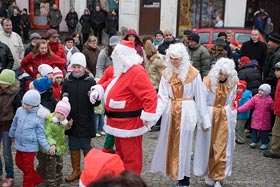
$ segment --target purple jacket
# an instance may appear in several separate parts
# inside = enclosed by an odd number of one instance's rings
[[[237,109],[238,112],[244,112],[246,111],[254,108],[254,110],[252,114],[251,127],[251,128],[259,130],[270,130],[271,128],[271,120],[270,111],[272,111],[274,106],[274,103],[272,99],[269,95],[264,98],[256,94],[256,95],[242,106]]]

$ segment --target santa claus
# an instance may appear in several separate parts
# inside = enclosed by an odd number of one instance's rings
[[[90,95],[90,100],[94,103],[96,99],[103,99],[105,104],[105,121],[104,130],[109,134],[115,136],[115,142],[116,150],[124,162],[125,168],[128,170],[136,172],[140,175],[142,170],[142,135],[149,130],[149,129],[156,121],[157,94],[151,82],[145,69],[141,66],[142,58],[137,53],[132,42],[123,40],[121,43],[116,46],[112,54],[114,76],[107,81],[94,86]],[[105,71],[104,76],[108,76]]]

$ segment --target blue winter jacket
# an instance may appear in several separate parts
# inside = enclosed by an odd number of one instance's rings
[[[242,94],[242,98],[239,99],[239,107],[241,107],[243,105],[252,98],[252,92],[249,90],[245,90]],[[240,113],[238,113],[237,118],[238,119],[242,120],[246,120],[249,119],[250,114],[250,110],[248,110],[248,111]]]
[[[9,136],[16,139],[15,140],[14,146],[18,151],[27,152],[38,152],[39,150],[39,144],[47,151],[49,151],[50,147],[46,138],[44,126],[45,124],[45,120],[43,116],[47,114],[41,114],[39,113],[43,110],[39,109],[43,106],[39,106],[41,107],[36,107],[28,111],[21,107],[18,108],[15,115],[9,132]],[[47,109],[44,108],[45,113]]]

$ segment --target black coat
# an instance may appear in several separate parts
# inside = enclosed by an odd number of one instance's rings
[[[21,17],[21,23],[22,29],[29,29],[30,27],[30,16],[27,14],[22,14]]]
[[[118,30],[118,17],[115,15],[109,15],[106,19],[107,29],[107,33],[112,34],[116,34],[116,33]]]
[[[245,80],[247,83],[247,89],[251,91],[253,95],[257,94],[259,86],[262,84],[262,77],[260,72],[257,69],[256,70],[254,65],[249,64],[240,68],[238,74],[238,78],[241,80]]]
[[[26,56],[31,52],[32,52],[35,47],[35,46],[30,43],[26,49],[25,48],[24,56]]]
[[[158,46],[158,50],[160,54],[165,55],[166,55],[166,51],[169,47],[170,44],[174,44],[177,43],[174,37],[173,40],[169,42],[166,42],[164,39],[164,42]]]
[[[105,16],[103,12],[101,11],[94,11],[92,15],[91,16],[92,25],[91,25],[93,29],[103,29],[105,25]]]
[[[251,40],[248,41],[243,43],[241,48],[240,55],[240,59],[242,56],[246,56],[248,57],[252,60],[257,60],[261,69],[263,68],[264,61],[266,57],[267,53],[267,45],[263,42],[259,41],[255,43]]]
[[[62,95],[66,93],[68,94],[69,101],[71,105],[71,111],[69,117],[73,119],[73,125],[70,129],[66,131],[66,134],[79,138],[91,138],[95,137],[95,125],[93,119],[94,106],[98,106],[100,102],[96,102],[94,105],[90,103],[89,96],[89,92],[92,85],[93,87],[96,83],[93,77],[86,72],[84,75],[78,78],[74,77],[72,73],[66,76],[62,88]]]
[[[12,69],[14,62],[13,56],[11,51],[9,47],[5,44],[0,41],[0,72],[4,69]]]
[[[90,30],[91,26],[91,19],[90,15],[84,15],[86,14],[82,15],[80,19],[80,23],[82,26],[81,33],[88,34],[92,31]],[[85,40],[84,42],[86,42]]]
[[[76,12],[71,13],[73,12],[68,12],[65,19],[66,22],[68,27],[75,28],[78,22],[78,16]]]
[[[41,105],[42,105],[48,109],[48,111],[49,109],[51,113],[54,112],[55,108],[57,103],[54,97],[52,89],[50,87],[50,89],[43,93],[41,93]]]
[[[271,87],[271,95],[274,95],[276,90],[277,80],[275,73],[275,69],[274,67],[276,63],[280,61],[280,45],[279,47],[275,49],[272,53],[268,54],[268,55],[265,61],[263,68],[263,81],[264,83],[268,83]]]

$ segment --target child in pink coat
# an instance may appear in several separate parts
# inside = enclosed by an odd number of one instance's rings
[[[260,149],[265,151],[268,147],[269,141],[268,132],[271,128],[271,120],[270,111],[272,111],[274,106],[274,103],[270,95],[271,89],[270,85],[266,84],[262,84],[259,88],[257,94],[251,99],[242,106],[237,109],[238,113],[247,111],[254,108],[254,110],[252,114],[251,127],[251,142],[250,146],[251,148],[255,148],[260,139],[261,140],[261,144]]]

